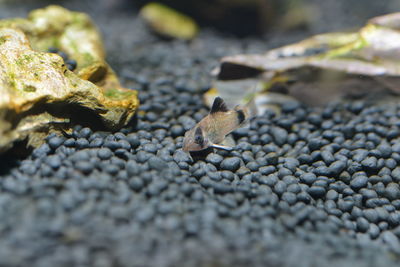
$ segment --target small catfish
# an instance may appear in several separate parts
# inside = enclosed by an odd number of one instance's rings
[[[237,106],[233,109],[229,110],[222,98],[216,97],[213,103],[210,113],[205,117],[194,127],[185,133],[183,144],[183,151],[188,152],[200,151],[210,147],[220,149],[231,151],[232,148],[221,144],[227,135],[236,129],[242,127],[247,122],[250,117],[250,110],[248,105],[244,106]]]

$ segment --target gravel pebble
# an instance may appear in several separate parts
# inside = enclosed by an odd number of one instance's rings
[[[107,17],[99,15],[98,8],[73,0],[67,5],[76,10],[91,12],[102,30],[110,64],[116,70],[124,87],[138,89],[141,104],[135,118],[124,128],[114,132],[101,132],[85,126],[75,126],[69,138],[50,134],[42,145],[25,158],[2,157],[0,173],[0,265],[13,266],[295,266],[397,266],[400,232],[400,144],[400,106],[394,103],[381,106],[358,101],[329,103],[322,107],[308,107],[296,102],[283,103],[280,113],[268,108],[264,114],[250,119],[249,126],[235,130],[231,136],[236,144],[230,152],[215,149],[189,154],[181,150],[184,133],[210,112],[203,102],[203,95],[213,85],[210,71],[221,57],[228,55],[265,52],[265,41],[252,38],[221,37],[219,33],[202,29],[196,39],[191,42],[158,39],[128,13],[133,11],[117,4],[108,5]],[[117,24],[113,16],[115,10],[129,12],[118,17]],[[73,58],[66,58],[68,68],[73,68]],[[2,7],[0,14],[13,15]]]
[[[239,169],[240,165],[240,159],[237,157],[232,157],[230,158],[226,158],[222,161],[220,165],[223,170],[235,171]]]
[[[167,163],[163,160],[161,158],[157,157],[153,156],[155,157],[151,157],[148,161],[149,167],[158,171],[165,171],[168,167]]]
[[[45,161],[46,165],[47,164],[54,169],[58,169],[61,165],[62,161],[61,163],[61,158],[57,155],[52,155],[48,157],[47,157]]]
[[[174,161],[178,162],[176,163],[185,162],[190,162],[191,160],[190,156],[188,154],[181,150],[177,150],[174,154],[173,157]]]
[[[58,136],[56,136],[51,138],[50,138],[48,142],[49,147],[55,150],[56,149],[63,144],[64,140],[65,139]]]
[[[102,148],[98,150],[97,155],[101,160],[105,160],[110,159],[112,155],[112,151],[108,148]]]
[[[94,168],[94,165],[89,162],[85,161],[80,161],[82,162],[77,162],[76,166],[75,164],[76,169],[80,171],[85,174],[89,174]]]
[[[311,186],[308,190],[308,192],[312,197],[316,199],[324,197],[326,189],[320,186]]]
[[[305,173],[300,176],[300,180],[306,184],[310,185],[314,183],[315,182],[317,178],[315,174],[313,173]]]
[[[368,178],[365,176],[357,176],[351,180],[350,185],[353,190],[359,190],[366,187],[368,183]]]
[[[278,145],[282,145],[285,144],[288,136],[288,134],[286,130],[278,127],[272,127],[270,131],[271,131],[271,134],[275,141]]]
[[[219,165],[222,161],[224,159],[221,155],[213,153],[209,153],[211,154],[208,154],[205,160],[210,163],[216,166],[220,166]]]

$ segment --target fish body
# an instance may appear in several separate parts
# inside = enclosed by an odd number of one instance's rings
[[[203,150],[212,147],[222,149],[231,150],[231,148],[220,145],[224,140],[227,135],[247,122],[250,116],[248,106],[237,106],[233,109],[228,109],[221,97],[216,97],[213,103],[210,113],[205,117],[194,127],[185,133],[183,144],[183,150],[186,152]]]

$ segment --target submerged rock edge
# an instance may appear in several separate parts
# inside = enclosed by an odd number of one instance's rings
[[[57,6],[50,6],[43,9],[32,11],[27,19],[12,19],[0,21],[0,153],[9,149],[15,141],[22,141],[28,137],[28,144],[36,147],[44,141],[42,135],[52,131],[69,130],[77,120],[82,119],[82,124],[92,124],[94,121],[83,121],[93,119],[98,120],[98,127],[110,130],[116,130],[124,126],[132,119],[139,104],[136,91],[121,87],[117,77],[113,71],[105,61],[100,36],[87,15],[81,15],[84,13],[73,12]],[[56,40],[64,34],[51,27],[47,33],[31,22],[40,11],[48,16],[53,12],[64,13],[66,18],[71,17],[76,13],[83,17],[84,26],[79,31],[90,31],[90,40],[83,41],[87,50],[90,45],[100,49],[93,49],[91,60],[97,57],[97,61],[84,63],[84,59],[77,60],[81,67],[72,72],[67,69],[60,55],[45,52],[49,47],[38,41],[41,35],[48,39]],[[101,76],[96,77],[96,81],[90,81],[91,76],[90,71],[95,71],[100,65],[104,70]],[[70,56],[80,58],[77,53],[68,51]],[[82,118],[77,114],[84,112]],[[72,27],[79,28],[77,24]],[[71,34],[74,29],[69,29]],[[85,76],[90,79],[85,81]]]

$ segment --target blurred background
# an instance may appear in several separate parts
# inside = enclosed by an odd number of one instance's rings
[[[213,28],[219,31],[239,36],[257,36],[267,34],[271,32],[290,31],[301,31],[309,33],[316,33],[344,29],[350,29],[363,25],[368,18],[379,15],[400,10],[400,1],[396,0],[326,0],[322,1],[318,0],[160,0],[159,2],[175,9],[191,17],[202,27]],[[40,7],[50,4],[58,4],[68,8],[80,10],[96,16],[107,15],[129,14],[134,16],[142,6],[150,2],[143,0],[86,0],[82,1],[76,0],[0,0],[0,18],[22,14],[31,9]],[[12,13],[9,8],[13,8]]]

